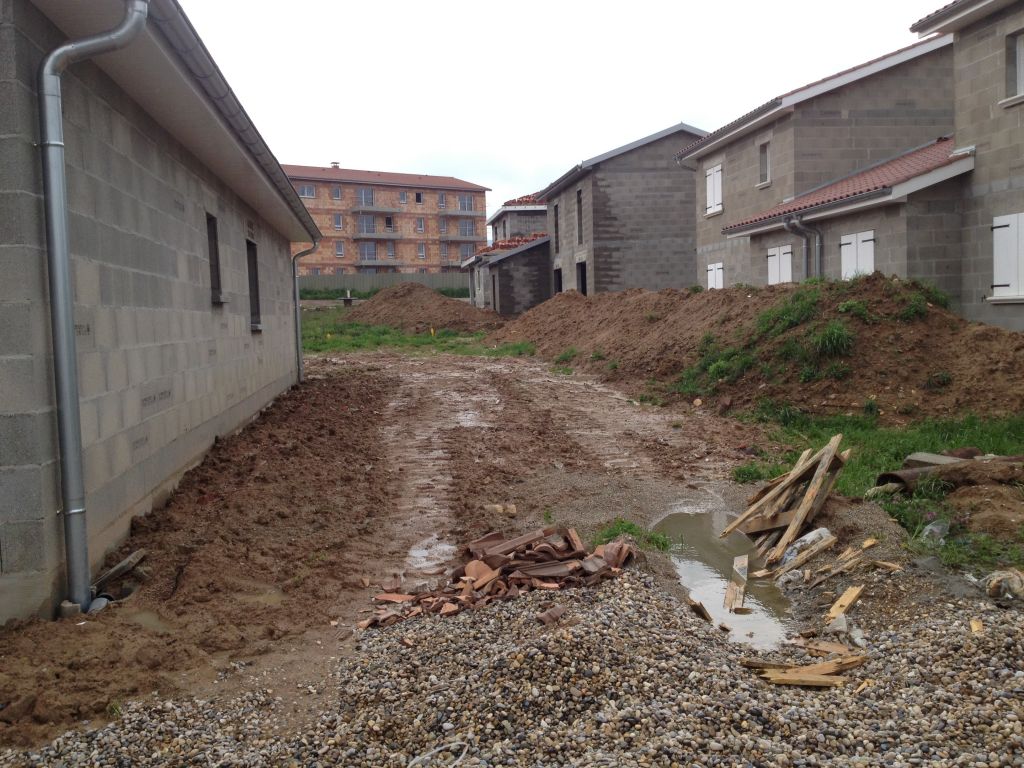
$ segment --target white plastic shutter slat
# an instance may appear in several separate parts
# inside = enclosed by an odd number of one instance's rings
[[[855,237],[851,235],[847,235],[842,238],[840,244],[841,270],[841,278],[845,280],[855,276],[857,268],[857,249]]]
[[[723,207],[722,192],[722,170],[721,165],[715,168],[714,181],[714,191],[715,209],[719,210]]]
[[[1020,238],[1020,225],[1022,216],[1018,214],[1000,216],[993,218],[993,284],[992,293],[993,297],[1008,296],[1020,296],[1023,288],[1020,275],[1022,258]]]
[[[780,248],[770,248],[768,251],[768,285],[774,285],[780,282]]]
[[[708,290],[715,289],[715,264],[709,264],[707,268],[707,286]]]
[[[712,212],[714,205],[714,169],[709,169],[706,173],[706,212]]]
[[[874,231],[861,232],[857,234],[857,274],[871,274],[874,270]]]
[[[788,283],[792,282],[792,246],[782,246],[779,250],[779,282],[784,283]]]

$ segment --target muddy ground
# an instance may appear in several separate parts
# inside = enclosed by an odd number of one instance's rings
[[[352,647],[353,631],[377,586],[399,575],[407,584],[440,578],[457,545],[494,528],[513,534],[553,521],[576,526],[588,541],[600,526],[620,516],[649,526],[681,504],[740,511],[751,488],[734,486],[725,479],[756,447],[771,448],[760,429],[703,410],[644,407],[587,375],[560,376],[538,360],[399,355],[384,353],[310,359],[307,382],[285,394],[245,429],[215,445],[203,463],[186,476],[166,507],[136,521],[131,538],[107,559],[109,565],[142,546],[150,553],[136,576],[114,587],[134,593],[95,617],[7,626],[0,636],[0,744],[36,744],[71,727],[97,725],[117,715],[124,701],[149,695],[227,697],[259,686],[283,698],[285,715],[269,727],[284,733],[302,725],[321,706],[333,661]],[[882,539],[877,557],[904,563],[903,532],[876,507],[833,500],[821,517],[847,546],[871,535]],[[858,613],[864,626],[891,620],[895,610],[934,599],[935,579],[910,569],[896,577],[873,576]],[[796,617],[818,613],[846,583],[839,579],[797,602]],[[646,564],[668,584],[677,584],[669,557],[650,553]],[[515,503],[515,517],[484,511],[492,503]]]

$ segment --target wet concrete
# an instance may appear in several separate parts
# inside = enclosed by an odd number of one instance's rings
[[[750,573],[762,566],[754,555],[750,540],[744,534],[734,533],[722,539],[718,535],[733,516],[726,502],[711,486],[702,492],[674,503],[652,529],[667,536],[674,543],[670,553],[681,583],[689,590],[692,598],[701,602],[717,623],[723,623],[730,627],[730,639],[760,649],[769,649],[779,646],[793,630],[788,616],[790,605],[783,593],[771,581],[751,579],[747,585],[744,607],[751,611],[745,614],[728,612],[723,605],[727,586],[731,577],[733,560],[737,555],[750,554]]]

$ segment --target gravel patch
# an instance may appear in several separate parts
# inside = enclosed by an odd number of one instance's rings
[[[736,662],[750,649],[727,642],[718,630],[698,619],[647,575],[633,571],[596,588],[527,594],[519,599],[446,618],[417,620],[363,633],[355,656],[341,660],[327,685],[337,686],[337,703],[292,739],[270,738],[262,726],[276,716],[273,691],[255,691],[219,707],[203,702],[144,701],[127,704],[119,721],[96,731],[65,734],[41,751],[0,753],[0,765],[407,766],[781,766],[830,765],[1024,766],[1024,623],[1019,609],[1003,610],[976,599],[940,603],[930,614],[868,633],[870,662],[847,675],[856,681],[840,689],[810,690],[769,686]],[[556,602],[568,608],[560,624],[543,628],[535,614]],[[765,657],[810,663],[801,649],[786,647]],[[973,635],[967,622],[981,617],[985,631]],[[856,695],[859,681],[874,682]]]

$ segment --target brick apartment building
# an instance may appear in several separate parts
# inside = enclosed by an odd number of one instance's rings
[[[334,163],[329,167],[283,165],[295,189],[324,235],[316,250],[301,260],[299,272],[304,275],[392,272],[417,273],[458,271],[460,263],[486,244],[486,187],[451,177],[343,169]]]

